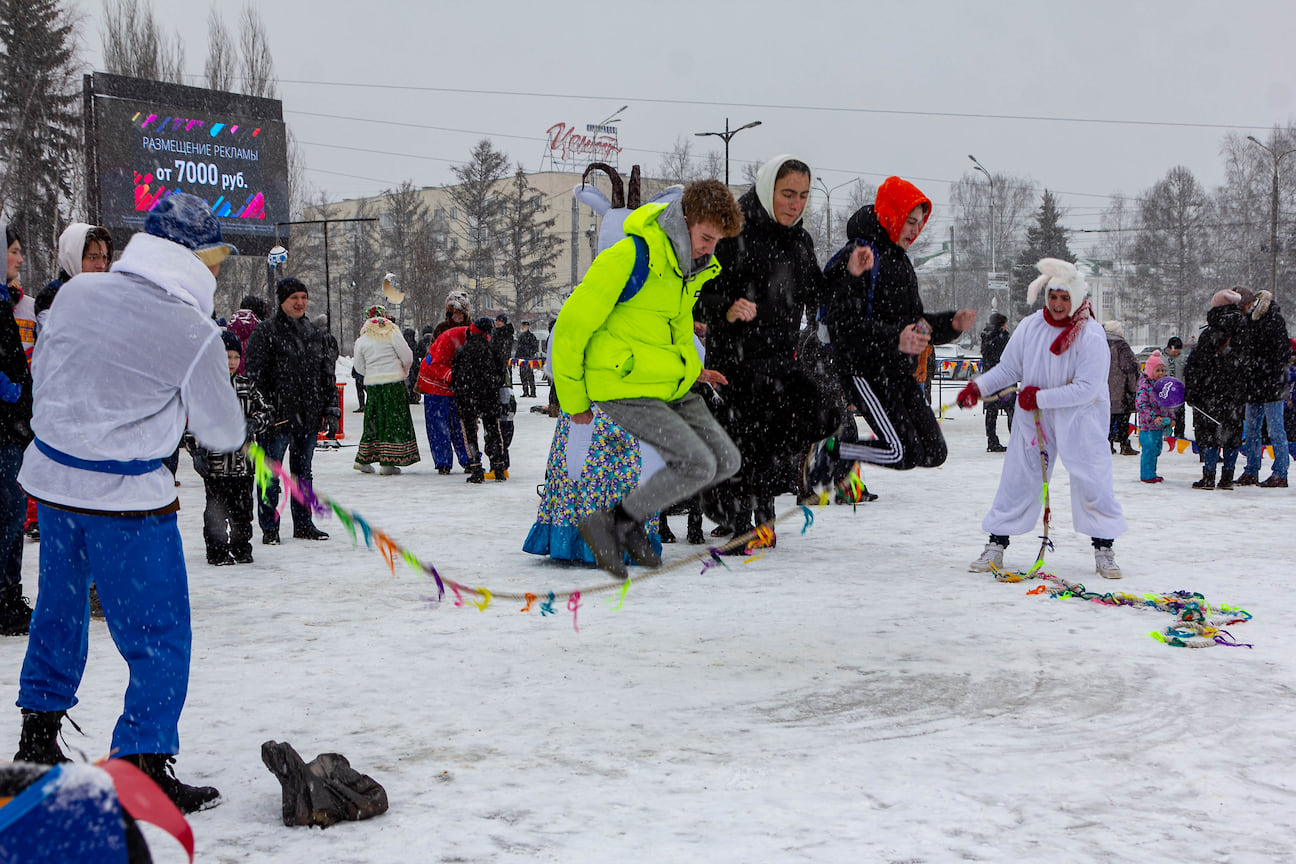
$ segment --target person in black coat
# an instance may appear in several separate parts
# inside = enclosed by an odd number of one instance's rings
[[[796,346],[805,310],[817,311],[825,285],[810,235],[801,225],[811,183],[811,171],[805,163],[784,154],[761,165],[753,187],[738,200],[745,221],[739,237],[721,239],[714,250],[722,272],[702,288],[693,315],[707,325],[706,364],[727,378],[717,419],[738,447],[743,459],[739,473],[705,495],[704,500],[713,519],[732,526],[737,534],[774,521],[774,496],[796,486],[787,469],[794,455],[837,431],[844,419],[835,400],[824,398],[816,384],[796,363]]]
[[[280,462],[290,450],[289,470],[296,478],[310,482],[317,436],[322,426],[328,437],[336,436],[340,415],[335,384],[335,374],[324,332],[315,327],[305,313],[309,295],[305,284],[294,278],[282,279],[277,286],[278,310],[269,318],[258,324],[247,343],[245,366],[253,386],[263,395],[273,410],[270,430],[257,439],[270,458]],[[264,545],[278,545],[280,538],[276,509],[280,490],[276,479],[264,498],[258,499],[258,517]],[[324,540],[329,536],[314,525],[310,507],[293,500],[291,506],[294,538]]]
[[[520,325],[521,329],[517,336],[514,351],[514,357],[520,361],[527,361],[537,358],[540,349],[539,340],[530,330],[530,322],[522,321]],[[536,398],[536,390],[534,369],[527,362],[519,363],[519,377],[523,389],[522,396]]]
[[[911,184],[897,177],[889,177],[879,186],[874,204],[860,209],[848,220],[848,243],[826,266],[829,289],[827,327],[834,357],[843,379],[843,389],[877,436],[873,441],[837,443],[837,458],[901,470],[939,466],[946,460],[947,450],[942,432],[915,376],[918,357],[929,344],[949,343],[974,325],[976,312],[968,309],[931,314],[924,310],[908,250],[931,214],[931,201]],[[844,253],[861,245],[871,250],[870,269],[857,276],[849,266]]]
[[[1001,313],[995,312],[990,316],[989,323],[981,335],[982,373],[997,366],[1010,337],[1007,327],[1007,318]],[[1007,427],[1011,430],[1016,401],[1015,393],[1003,399],[990,400],[983,403],[987,441],[987,452],[1005,452],[1006,448],[1000,441],[997,434],[997,416],[1001,410],[1005,413]]]
[[[415,359],[411,364],[406,379],[407,400],[411,404],[420,404],[420,395],[417,389],[417,382],[421,360],[421,356],[417,354],[418,348],[418,335],[413,328],[404,328],[402,332],[403,338]]]
[[[1269,291],[1253,292],[1243,286],[1234,289],[1240,296],[1238,305],[1246,315],[1244,380],[1246,401],[1244,431],[1246,464],[1244,473],[1237,481],[1238,485],[1257,485],[1264,488],[1286,488],[1290,457],[1284,421],[1284,408],[1287,395],[1287,370],[1290,348],[1287,326],[1278,306]],[[1262,463],[1262,426],[1267,428],[1269,440],[1273,448],[1272,476],[1262,482],[1258,478]]]
[[[512,375],[509,363],[513,351],[515,336],[515,331],[506,314],[502,313],[496,316],[490,341],[492,348],[499,359],[501,365],[503,377],[503,386],[512,387]]]
[[[1197,345],[1189,356],[1184,368],[1185,400],[1193,409],[1193,427],[1196,443],[1203,456],[1203,478],[1191,484],[1198,489],[1232,489],[1238,451],[1241,445],[1246,393],[1242,381],[1245,364],[1244,347],[1245,314],[1236,305],[1241,298],[1235,291],[1216,292],[1212,299],[1205,329],[1199,335]],[[1223,468],[1217,485],[1216,468],[1220,458],[1223,449]]]
[[[489,317],[478,318],[469,328],[465,343],[455,353],[451,366],[451,379],[455,395],[455,401],[469,455],[469,476],[466,482],[481,483],[484,479],[484,470],[478,445],[477,430],[479,419],[484,432],[485,448],[495,480],[502,481],[507,477],[505,456],[500,425],[500,391],[503,381],[499,360],[490,343],[493,326]]]
[[[32,610],[22,596],[23,525],[27,509],[27,500],[17,481],[24,451],[33,438],[31,427],[32,409],[32,382],[25,350],[14,314],[9,288],[0,283],[0,635],[22,635],[28,632]],[[13,270],[22,263],[20,239],[7,226],[3,226]]]

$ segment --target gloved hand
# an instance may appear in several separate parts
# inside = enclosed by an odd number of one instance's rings
[[[1018,396],[1018,403],[1021,408],[1027,411],[1033,411],[1037,409],[1037,395],[1040,388],[1033,386],[1028,386],[1021,389]]]
[[[339,426],[339,418],[335,416],[327,416],[323,418],[323,429],[327,439],[334,439],[337,434]]]
[[[7,403],[14,403],[18,401],[22,393],[22,389],[21,385],[12,382],[4,373],[0,372],[0,401]]]
[[[961,408],[968,409],[973,407],[979,402],[981,395],[978,385],[974,382],[970,382],[960,391],[956,398],[957,403]]]

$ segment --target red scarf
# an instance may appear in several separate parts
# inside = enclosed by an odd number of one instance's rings
[[[1043,312],[1044,320],[1050,325],[1062,330],[1051,345],[1050,350],[1053,354],[1059,356],[1070,348],[1074,344],[1085,324],[1092,316],[1091,304],[1087,298],[1076,311],[1068,318],[1058,321],[1054,319],[1046,306]]]

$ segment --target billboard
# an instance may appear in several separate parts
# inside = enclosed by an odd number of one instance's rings
[[[281,101],[99,73],[84,78],[89,220],[109,229],[122,247],[127,236],[141,229],[148,210],[161,198],[180,190],[207,200],[221,224],[223,236],[245,255],[264,255],[276,242],[275,223],[289,220],[286,138]],[[281,241],[287,237],[286,225],[278,234]]]

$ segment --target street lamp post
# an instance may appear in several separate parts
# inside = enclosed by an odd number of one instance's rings
[[[825,218],[826,222],[825,227],[829,250],[834,249],[831,222],[831,209],[830,202],[832,192],[855,181],[854,179],[845,181],[830,188],[823,182],[822,178],[816,177],[816,182],[825,194],[826,199],[825,210]]]
[[[973,155],[969,154],[968,158],[973,162],[976,170],[984,174],[988,178],[990,189],[989,212],[990,217],[989,236],[991,260],[991,273],[997,272],[995,255],[994,220],[994,180],[991,174]]]
[[[725,185],[729,186],[729,147],[730,141],[738,132],[761,125],[761,120],[753,121],[732,130],[729,129],[729,119],[726,118],[724,132],[698,132],[694,135],[698,137],[713,136],[721,138],[724,142],[725,148]]]
[[[1276,287],[1278,232],[1279,186],[1279,166],[1283,158],[1296,151],[1296,147],[1279,153],[1262,143],[1253,136],[1248,135],[1247,139],[1264,150],[1270,155],[1273,162],[1271,207],[1271,241],[1270,246],[1271,268],[1270,292],[1276,299]]]

